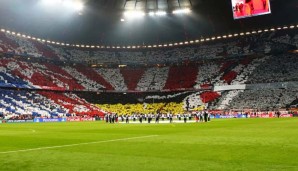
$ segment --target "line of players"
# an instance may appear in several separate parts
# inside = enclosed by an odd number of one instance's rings
[[[173,123],[173,118],[175,118],[180,121],[182,121],[183,120],[185,124],[188,121],[186,120],[191,120],[195,119],[196,122],[206,122],[210,121],[210,113],[206,110],[204,111],[195,113],[195,114],[188,113],[186,114],[180,114],[174,115],[170,113],[166,114],[140,114],[124,115],[120,115],[112,113],[110,114],[106,114],[104,118],[107,124],[108,123],[114,123],[123,122],[128,123],[131,121],[135,122],[139,121],[141,123],[145,122],[152,123],[152,122],[159,123],[159,121],[164,121],[166,120],[170,122],[171,123]]]

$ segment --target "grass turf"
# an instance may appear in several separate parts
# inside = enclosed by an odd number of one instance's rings
[[[197,170],[298,170],[298,118],[283,118],[279,119],[237,119],[215,120],[209,123],[173,124],[145,125],[133,124],[116,124],[112,125],[101,122],[75,123],[41,123],[19,124],[0,124],[0,170],[100,170],[111,171],[118,170],[141,171],[152,170],[156,171]],[[95,142],[107,140],[117,140],[113,142],[106,142],[39,150],[18,152],[5,154],[1,152],[43,147],[60,146],[72,144]],[[151,135],[159,135],[155,137],[147,137],[135,139],[125,139],[132,137],[142,137]]]

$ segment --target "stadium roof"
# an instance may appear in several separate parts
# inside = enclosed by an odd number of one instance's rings
[[[14,31],[19,32],[46,39],[77,44],[96,44],[117,45],[161,43],[169,42],[193,40],[205,36],[220,34],[227,34],[236,32],[262,28],[267,28],[273,26],[282,26],[286,24],[298,24],[298,0],[271,0],[271,4],[272,14],[238,20],[234,20],[230,0],[76,0],[84,2],[84,9],[81,11],[68,11],[65,7],[59,6],[54,7],[49,5],[42,7],[39,0],[10,0],[0,2],[0,27]],[[165,16],[155,17],[147,16],[141,19],[135,20],[125,20],[125,22],[120,21],[125,11],[134,9],[147,12],[154,11],[167,11],[169,14]],[[175,15],[171,14],[174,9],[190,8],[193,13],[186,15]],[[67,1],[65,0],[56,0],[59,1]]]

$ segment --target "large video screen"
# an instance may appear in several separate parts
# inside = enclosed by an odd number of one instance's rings
[[[256,16],[261,15],[270,14],[271,12],[270,4],[270,0],[232,0],[232,6],[234,19],[238,19],[243,18]]]

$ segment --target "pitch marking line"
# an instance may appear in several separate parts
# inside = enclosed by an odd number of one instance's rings
[[[127,138],[117,139],[101,141],[92,142],[82,143],[72,144],[66,145],[54,146],[44,147],[28,149],[18,150],[2,152],[0,152],[0,154],[6,154],[22,152],[34,151],[50,149],[61,148],[66,147],[70,147],[84,145],[97,144],[111,142],[122,141],[138,139],[149,138],[153,137],[157,137],[159,135],[152,135],[148,136],[134,137]]]

